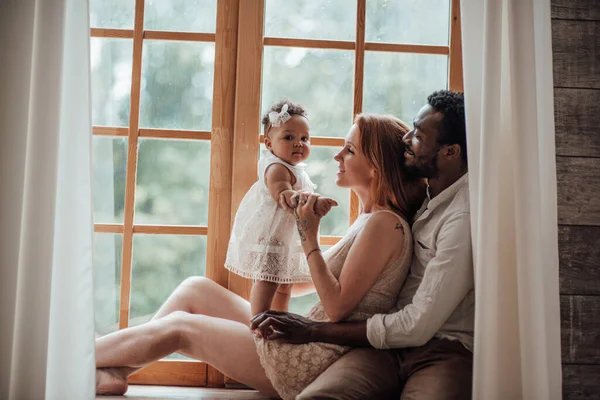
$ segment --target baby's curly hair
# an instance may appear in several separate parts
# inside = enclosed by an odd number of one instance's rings
[[[286,104],[289,106],[287,111],[291,116],[295,115],[299,115],[307,118],[307,111],[301,104],[295,103],[289,99],[284,97],[276,103],[271,106],[262,117],[263,132],[266,138],[268,135],[269,130],[270,132],[271,124],[268,115],[271,112],[281,112],[283,106]]]

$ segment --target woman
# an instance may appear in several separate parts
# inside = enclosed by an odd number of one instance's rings
[[[363,320],[376,313],[385,313],[392,308],[408,271],[412,250],[412,240],[408,223],[424,199],[426,186],[422,180],[408,180],[402,171],[404,150],[403,136],[409,129],[398,119],[390,116],[358,115],[346,138],[344,147],[334,158],[339,164],[336,185],[353,189],[361,202],[362,213],[340,242],[323,254],[319,250],[317,235],[320,217],[312,211],[318,194],[296,193],[293,206],[304,251],[307,256],[313,283],[293,285],[292,295],[301,295],[317,290],[320,300],[308,314],[314,320]],[[256,338],[249,328],[251,316],[249,302],[208,279],[195,277],[185,280],[169,298],[150,322],[110,334],[96,341],[97,394],[123,394],[127,389],[126,377],[141,367],[175,352],[207,362],[228,376],[271,396],[292,397],[346,351],[344,347],[315,343],[304,345],[295,345]]]

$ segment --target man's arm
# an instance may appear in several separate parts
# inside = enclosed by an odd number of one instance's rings
[[[366,321],[332,323],[324,322],[317,322],[296,314],[277,311],[266,311],[255,316],[251,322],[251,329],[258,335],[270,340],[280,339],[290,343],[295,343],[322,342],[357,347],[370,346],[367,336],[367,326]]]
[[[371,346],[382,349],[386,348],[413,347],[422,345],[432,338],[474,286],[472,252],[470,237],[470,218],[468,213],[455,215],[446,223],[439,236],[436,255],[429,263],[422,281],[411,303],[398,312],[391,314],[378,314],[372,317],[368,321],[354,322],[326,323],[316,322],[294,314],[268,311],[257,315],[252,319],[251,328],[258,334],[270,340],[279,339],[292,343],[322,342],[354,346]]]
[[[312,341],[317,342],[321,342],[349,346],[360,347],[371,346],[368,340],[367,333],[367,321],[352,321],[354,322],[324,323],[316,326],[313,330]]]
[[[384,315],[379,313],[368,320],[367,334],[370,342],[374,347],[382,349],[404,347],[414,347],[423,345],[435,335],[469,293],[474,287],[472,251],[470,236],[470,217],[468,212],[452,215],[442,228],[438,236],[436,253],[427,266],[422,280],[411,302],[396,313]]]

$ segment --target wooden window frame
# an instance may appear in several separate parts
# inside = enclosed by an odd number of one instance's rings
[[[217,5],[217,20],[216,33],[197,33],[143,30],[145,0],[135,0],[134,29],[91,29],[91,37],[133,39],[132,70],[132,80],[130,98],[130,115],[128,127],[94,126],[92,130],[94,136],[124,137],[128,139],[127,163],[125,189],[124,220],[122,224],[94,224],[94,231],[98,233],[115,233],[123,235],[119,306],[119,329],[127,328],[129,321],[131,286],[133,234],[207,235],[206,276],[227,287],[227,269],[214,267],[223,264],[228,243],[223,244],[220,238],[229,237],[230,219],[231,177],[234,103],[231,89],[235,81],[236,65],[238,10],[238,0],[218,0]],[[215,43],[215,67],[211,131],[189,130],[150,129],[139,127],[140,103],[140,86],[142,70],[142,50],[144,40],[185,41]],[[139,138],[181,139],[211,141],[211,165],[219,164],[220,168],[210,168],[208,224],[204,226],[160,225],[134,224],[135,187]],[[214,382],[223,381],[222,375],[208,369],[207,363],[196,361],[169,361],[156,361],[129,378],[130,383],[141,384],[193,386],[206,386],[209,381]]]
[[[449,56],[448,87],[453,90],[463,91],[460,13],[460,0],[451,0],[449,46],[435,46],[365,42],[366,0],[357,0],[356,41],[300,39],[265,37],[263,32],[265,4],[264,0],[218,0],[216,33],[197,33],[143,30],[145,0],[135,0],[134,29],[111,29],[91,28],[91,37],[129,39],[133,41],[132,76],[129,127],[93,126],[93,135],[128,138],[128,150],[125,191],[124,220],[122,224],[94,224],[94,232],[123,234],[119,315],[119,330],[128,327],[130,306],[133,234],[207,235],[206,276],[243,297],[248,298],[252,282],[229,272],[223,267],[232,223],[237,209],[245,193],[256,180],[259,147],[264,137],[256,133],[260,131],[260,101],[263,51],[265,46],[272,46],[351,50],[355,51],[353,117],[362,111],[365,51],[379,51],[397,53],[437,54]],[[139,127],[143,40],[207,42],[215,43],[215,69],[211,131],[188,130],[150,129]],[[208,216],[207,226],[183,226],[134,224],[135,190],[139,138],[155,138],[211,141],[210,165],[220,165],[210,169]],[[221,386],[225,383],[235,383],[206,363],[197,361],[158,361],[130,377],[130,383],[143,384],[193,386]],[[337,137],[310,137],[314,146],[342,146],[345,139]],[[350,200],[350,224],[359,214],[358,197],[351,191]],[[336,236],[321,236],[322,245],[333,245],[341,238]]]

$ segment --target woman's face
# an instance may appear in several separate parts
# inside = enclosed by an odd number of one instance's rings
[[[360,149],[360,134],[357,125],[353,125],[346,137],[344,147],[336,154],[334,158],[339,164],[339,168],[337,173],[336,186],[356,189],[369,189],[374,176],[374,171],[367,159]]]

